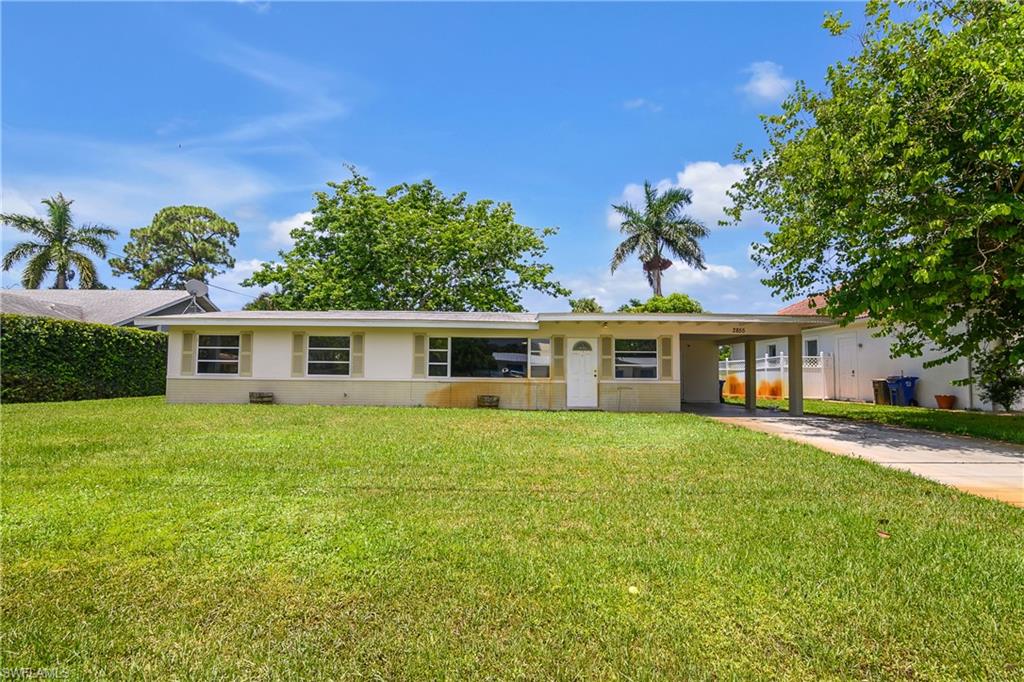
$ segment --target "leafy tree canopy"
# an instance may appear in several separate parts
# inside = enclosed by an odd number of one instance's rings
[[[352,168],[352,177],[339,183],[329,183],[330,192],[317,192],[311,224],[292,231],[295,247],[281,254],[284,264],[266,264],[242,285],[277,285],[270,297],[277,309],[335,309],[483,311],[522,311],[521,296],[528,289],[555,296],[569,296],[568,290],[549,278],[553,268],[540,260],[547,250],[544,239],[557,231],[552,228],[537,230],[517,223],[511,205],[485,200],[469,203],[464,193],[446,196],[429,181],[398,185],[380,193]]]
[[[66,289],[77,275],[80,288],[105,288],[99,282],[93,262],[83,249],[104,258],[107,254],[106,240],[116,237],[117,231],[111,228],[94,225],[75,225],[71,209],[72,201],[59,193],[55,196],[43,200],[47,215],[46,219],[20,214],[0,214],[0,223],[13,227],[32,236],[33,240],[16,243],[2,258],[3,271],[9,271],[17,262],[28,259],[22,271],[21,282],[25,289],[39,289],[49,272],[55,274],[54,289]]]
[[[1005,367],[1019,366],[1024,359],[1024,71],[1024,6],[1021,2],[970,0],[894,3],[869,1],[859,55],[828,68],[824,93],[799,84],[779,115],[763,117],[769,145],[761,154],[740,150],[737,157],[748,165],[747,177],[732,190],[731,218],[738,221],[743,211],[756,211],[777,228],[757,250],[755,258],[768,274],[765,283],[788,298],[828,293],[824,313],[845,323],[866,312],[879,326],[879,332],[898,336],[892,354],[917,354],[932,344],[945,353],[936,363],[1006,345]],[[824,27],[837,36],[849,29],[838,14],[826,19]]]
[[[245,310],[266,310],[270,311],[278,309],[275,304],[274,294],[270,292],[262,292],[252,300],[245,304],[242,309]]]
[[[594,297],[584,297],[576,299],[570,299],[569,301],[571,312],[578,313],[600,313],[604,312],[603,308]]]
[[[209,208],[189,205],[168,207],[159,211],[148,226],[132,229],[122,258],[111,258],[110,264],[114,274],[127,276],[137,281],[137,289],[181,289],[190,278],[205,281],[235,266],[235,260],[229,250],[236,245],[239,232],[236,224],[223,218]]]
[[[653,296],[643,303],[636,299],[632,299],[624,305],[619,308],[619,312],[642,313],[700,313],[705,311],[699,302],[684,293],[673,293],[666,296]]]

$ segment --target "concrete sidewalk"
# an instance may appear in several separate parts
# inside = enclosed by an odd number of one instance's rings
[[[855,421],[815,416],[789,417],[782,413],[770,414],[760,410],[753,414],[738,410],[706,413],[712,418],[811,445],[833,453],[863,458],[886,466],[905,470],[964,491],[1024,507],[1024,447],[990,441]]]

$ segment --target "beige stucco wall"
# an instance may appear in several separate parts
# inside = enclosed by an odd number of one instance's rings
[[[682,390],[682,401],[689,403],[717,403],[719,399],[718,380],[718,346],[714,341],[697,339],[684,338],[681,345],[681,359],[683,383]]]
[[[501,380],[493,381],[458,380],[454,381],[410,380],[377,381],[365,379],[323,379],[191,378],[179,378],[167,380],[167,401],[179,403],[200,402],[229,403],[247,403],[249,391],[273,392],[275,402],[287,404],[435,406],[440,407],[477,407],[477,395],[498,395],[501,408],[555,410],[565,408],[565,383],[560,381]]]
[[[439,407],[476,407],[478,395],[498,395],[503,409],[565,410],[565,383],[561,381],[500,380],[496,381],[437,381],[427,380],[391,381],[356,380],[219,378],[169,378],[167,384],[167,401],[177,403],[203,402],[220,403],[247,403],[249,391],[273,392],[276,403],[289,404],[434,406]],[[599,409],[607,411],[627,411],[662,412],[679,410],[679,385],[675,382],[638,382],[602,381],[599,385]]]
[[[678,412],[680,408],[680,388],[678,382],[630,381],[601,381],[599,385],[599,410],[607,411],[640,412]]]
[[[672,375],[645,381],[602,379],[597,390],[600,410],[629,411],[676,411],[680,410],[679,339],[673,328],[659,323],[605,325],[601,323],[543,323],[538,330],[411,329],[385,329],[346,327],[318,327],[299,330],[286,327],[221,327],[173,328],[169,331],[167,399],[172,402],[247,403],[249,391],[274,392],[276,402],[367,405],[392,405],[475,406],[479,395],[499,395],[503,409],[565,409],[565,382],[560,380],[538,379],[481,380],[462,378],[413,378],[413,347],[415,335],[549,338],[555,335],[598,340],[601,336],[656,339],[669,335],[672,339]],[[292,332],[329,335],[357,332],[365,334],[364,373],[362,378],[291,377]],[[182,334],[185,330],[205,334],[253,333],[252,376],[181,376]],[[708,372],[696,369],[697,354],[690,358],[695,380],[708,385],[691,389],[695,400],[717,400],[717,349],[712,341],[696,342],[708,359]]]

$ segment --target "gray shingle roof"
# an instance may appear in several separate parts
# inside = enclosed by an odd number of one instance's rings
[[[42,289],[37,290],[19,289],[0,292],[0,312],[39,315],[114,325],[132,323],[134,319],[148,315],[158,315],[161,310],[189,300],[191,296],[187,292],[179,290],[118,290]]]
[[[82,321],[84,313],[81,307],[77,306],[51,302],[28,296],[24,296],[9,292],[0,292],[0,309],[3,313],[36,316],[41,316]]]

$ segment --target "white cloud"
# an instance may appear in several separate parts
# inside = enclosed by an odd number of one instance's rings
[[[653,184],[659,192],[672,187],[684,187],[692,191],[692,202],[685,212],[703,222],[711,229],[725,216],[724,209],[732,203],[726,192],[737,182],[743,178],[745,167],[741,164],[722,164],[712,161],[700,161],[687,164],[673,179],[664,178]],[[641,184],[631,183],[625,186],[620,197],[611,203],[619,204],[625,202],[641,208],[643,204],[643,188]],[[606,218],[608,227],[617,230],[621,223],[618,213],[609,206]]]
[[[606,269],[590,271],[575,277],[566,278],[565,285],[573,291],[573,297],[593,297],[607,309],[614,309],[631,298],[645,300],[651,296],[651,290],[639,262],[629,262],[613,274]],[[663,273],[662,288],[665,294],[679,292],[686,293],[700,300],[715,294],[714,289],[739,278],[739,274],[732,266],[708,263],[705,270],[697,270],[684,264],[675,264]]]
[[[292,135],[304,128],[333,120],[347,113],[349,108],[334,94],[335,80],[331,73],[314,68],[281,55],[221,37],[217,41],[217,48],[207,55],[210,60],[282,94],[290,106],[287,110],[243,121],[219,133],[190,140],[186,144],[193,145],[213,142],[228,143],[250,142],[279,134]]]
[[[250,301],[261,292],[263,288],[243,288],[240,283],[262,267],[264,261],[257,259],[248,259],[246,260],[237,260],[233,269],[210,279],[211,288],[210,297],[221,310],[237,310]]]
[[[64,167],[81,169],[60,174],[8,173],[4,180],[3,193],[40,200],[58,189],[75,202],[73,207],[77,221],[109,224],[125,233],[127,229],[146,224],[161,207],[178,204],[195,204],[208,206],[222,214],[237,206],[256,202],[275,191],[275,183],[252,168],[216,155],[164,146],[111,143],[60,135],[19,134],[5,136],[4,145],[29,148],[39,155],[53,154],[55,158],[62,158]]]
[[[305,211],[293,215],[278,221],[274,221],[269,224],[270,239],[271,243],[279,246],[290,247],[294,244],[290,234],[292,230],[302,227],[308,222],[312,220],[312,211]]]
[[[39,203],[44,197],[39,197],[34,203],[21,193],[13,188],[4,187],[0,192],[0,212],[28,215],[37,217],[41,216],[44,209]]]
[[[769,61],[753,62],[745,71],[750,74],[749,79],[738,89],[752,99],[762,102],[780,102],[794,86],[794,81],[784,76],[782,65]]]
[[[654,113],[660,113],[663,109],[662,105],[645,98],[635,98],[623,102],[623,107],[627,110],[638,110],[642,109]]]
[[[253,0],[234,0],[238,4],[250,8],[258,14],[267,14],[271,9],[271,2],[267,1]]]
[[[735,163],[723,165],[712,161],[698,161],[687,165],[677,175],[675,185],[690,189],[693,193],[690,211],[692,215],[706,222],[709,227],[715,225],[719,220],[724,218],[724,208],[732,204],[726,193],[733,185],[744,177],[745,166]]]

